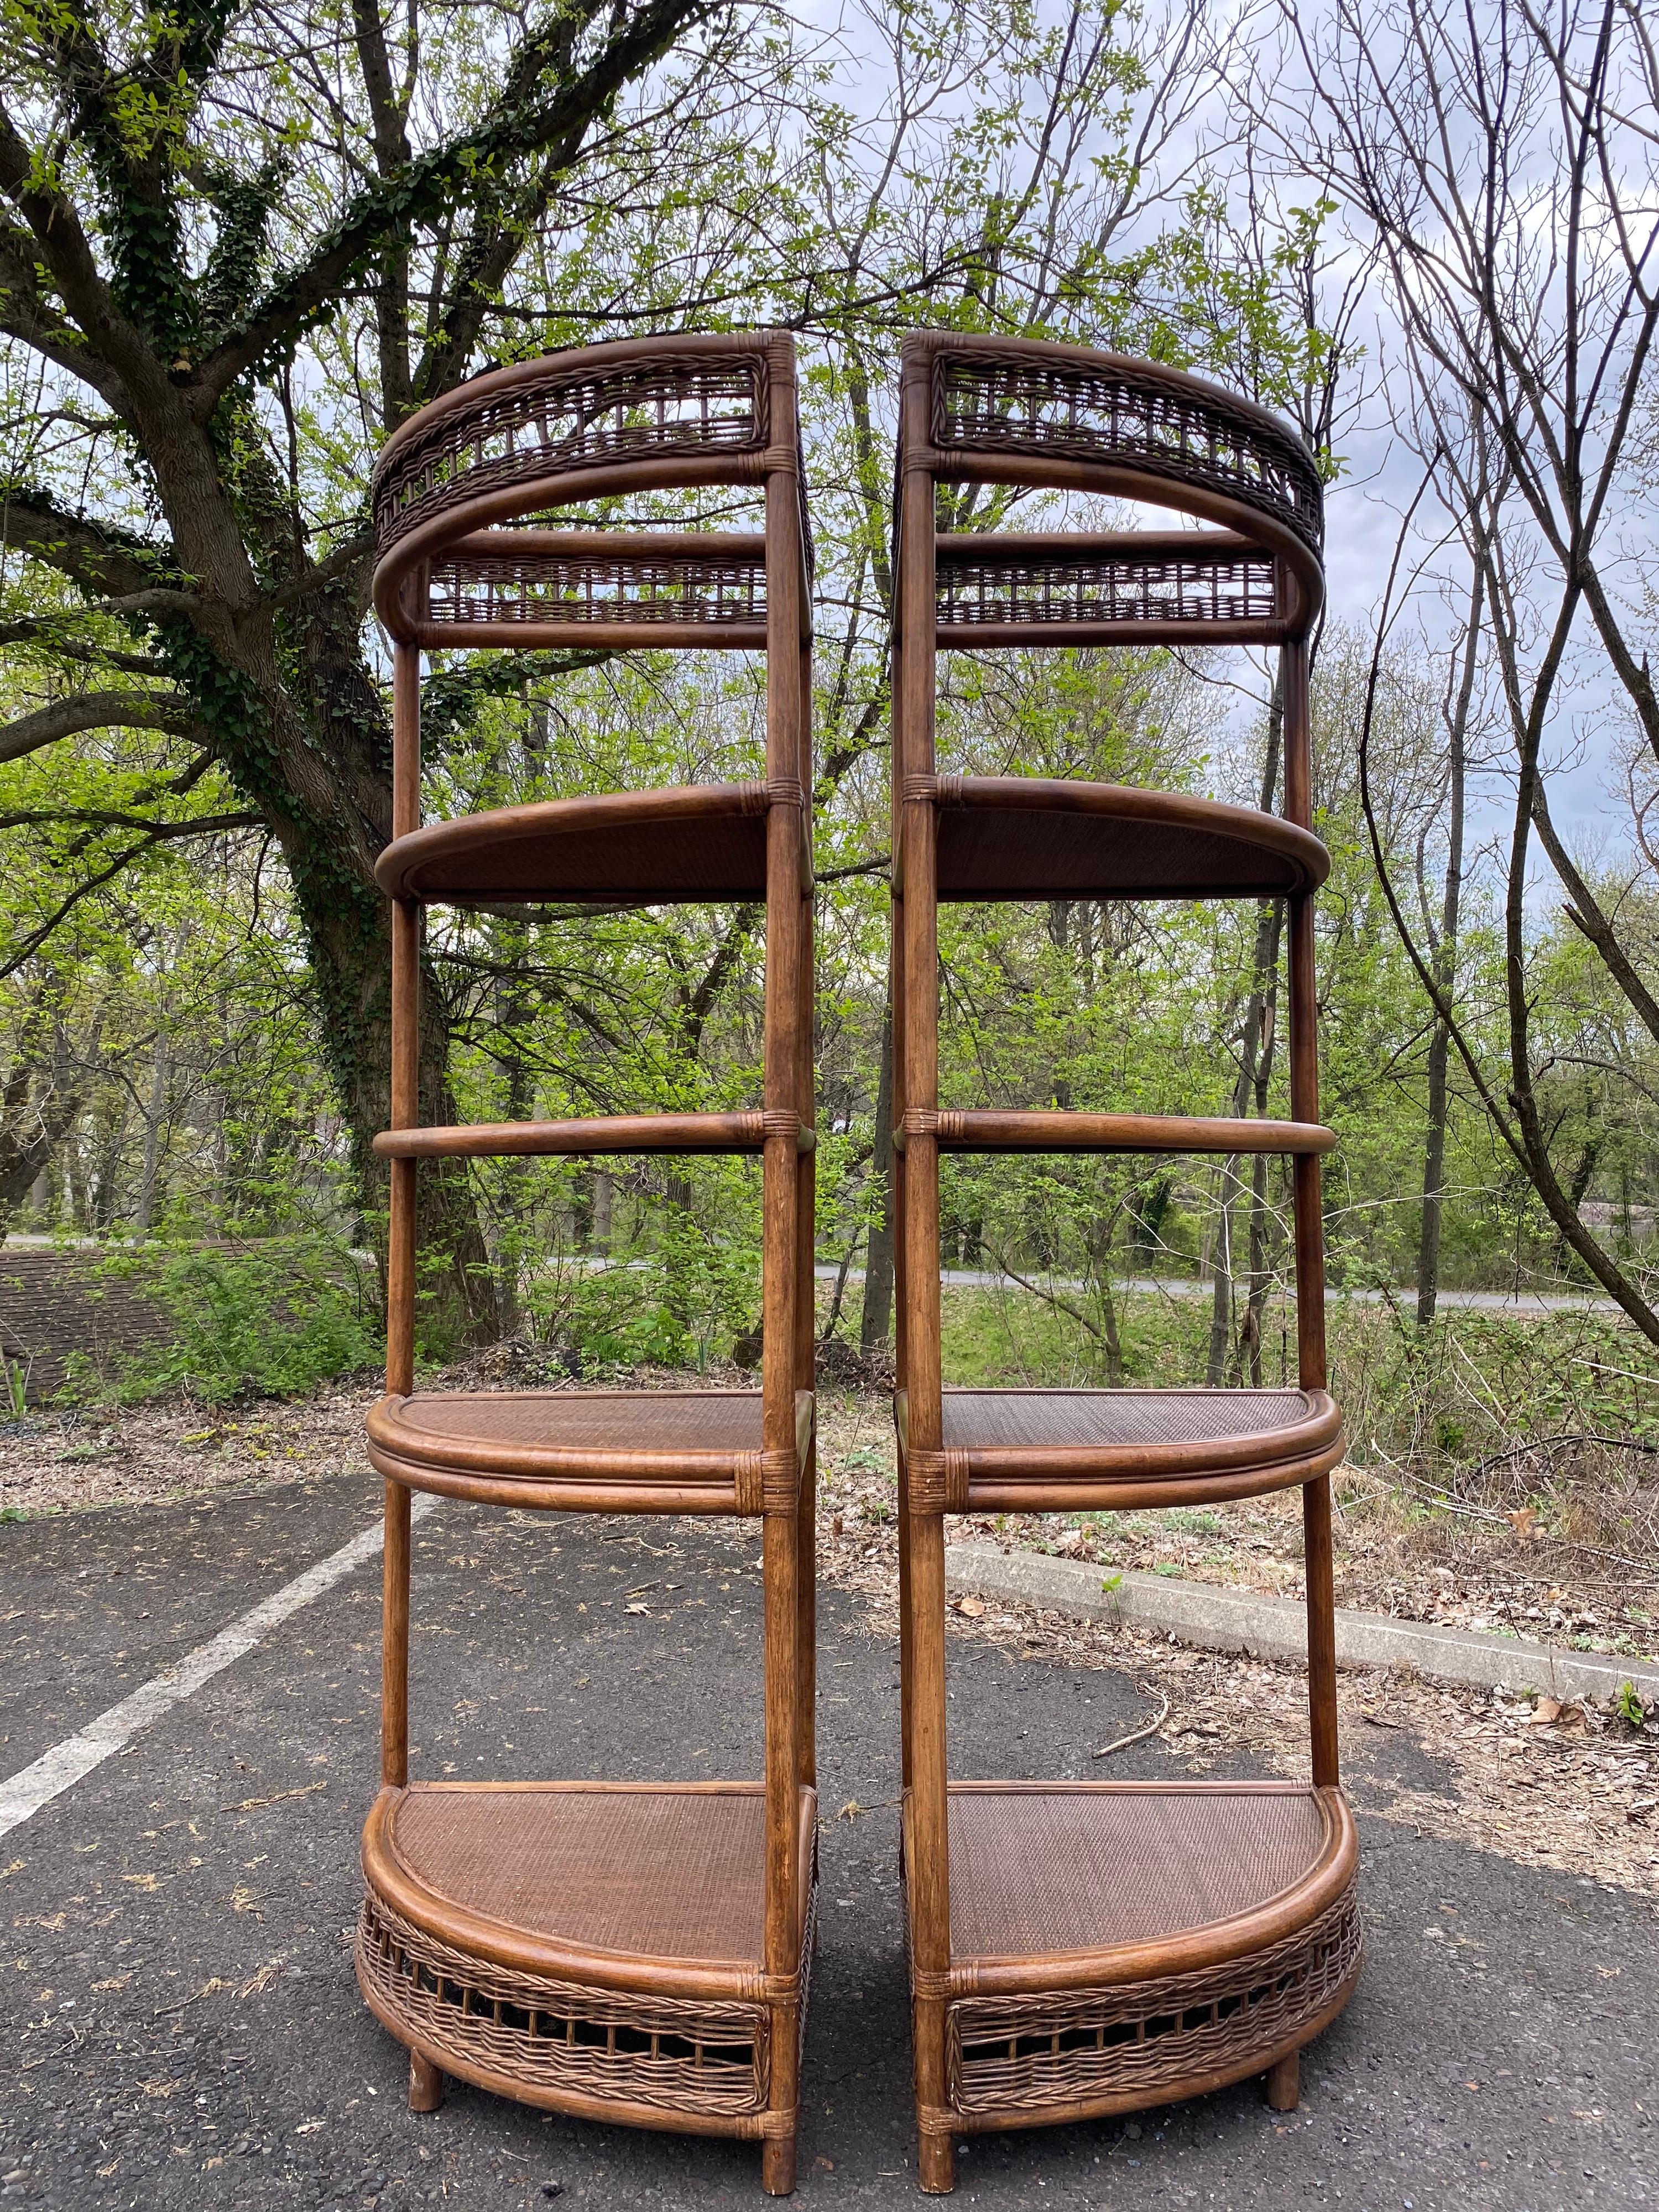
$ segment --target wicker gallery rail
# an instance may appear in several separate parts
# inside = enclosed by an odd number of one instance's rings
[[[921,2185],[935,2193],[952,2187],[957,2135],[1085,2118],[1171,2100],[1260,2074],[1276,2106],[1296,2103],[1298,2051],[1342,2008],[1360,1967],[1355,1827],[1338,1784],[1328,1474],[1341,1453],[1340,1417],[1326,1389],[1320,1162],[1312,902],[1328,862],[1311,825],[1307,635],[1322,599],[1321,482],[1308,448],[1275,417],[1194,377],[1066,346],[933,334],[905,341],[899,434],[892,827],[903,1826]],[[967,1510],[1071,1510],[1221,1500],[1295,1486],[1305,1501],[1312,1784],[951,1783],[946,1750],[944,1515]],[[1229,1390],[950,1390],[941,1371],[939,1159],[942,1151],[1282,1153],[1293,1160],[1298,1372],[1295,1388]],[[938,922],[939,901],[1092,899],[1281,897],[1288,913],[1291,1122],[939,1106]],[[1001,644],[1126,646],[1180,641],[1277,647],[1284,712],[1284,817],[1175,794],[1080,781],[939,774],[933,738],[939,653]],[[1040,488],[1150,505],[1209,526],[1023,534],[941,528],[942,488],[962,484]],[[972,1713],[957,1704],[951,1728],[971,1738]]]
[[[410,2105],[433,2110],[447,2074],[545,2108],[616,2122],[759,2140],[765,2189],[793,2188],[799,2058],[815,1917],[811,948],[809,581],[793,340],[763,332],[596,345],[480,376],[419,411],[389,440],[375,471],[376,608],[394,643],[393,825],[377,874],[393,904],[392,1126],[376,1146],[391,1164],[386,1394],[368,1415],[368,1454],[386,1484],[381,1788],[365,1828],[357,1976],[368,2006],[410,2052]],[[416,1489],[507,1507],[586,1511],[751,1515],[762,1521],[766,1739],[761,1779],[641,1784],[586,1781],[412,1782],[409,1774],[410,1496]],[[434,1393],[414,1385],[417,1182],[423,1164],[465,1157],[713,1152],[759,1155],[763,1207],[762,1373],[759,1391]],[[451,1127],[420,1122],[418,998],[422,909],[733,900],[765,903],[763,1097],[747,1111]],[[554,799],[422,826],[419,687],[423,650],[579,646],[748,649],[766,655],[767,734],[763,781]],[[709,486],[744,487],[764,510],[759,531],[565,524],[572,510]]]

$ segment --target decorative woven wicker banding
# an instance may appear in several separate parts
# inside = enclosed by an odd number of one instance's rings
[[[1207,642],[1272,642],[1284,632],[1276,563],[1271,556],[1234,533],[1219,532],[1148,532],[1109,535],[969,533],[940,536],[937,543],[936,612],[941,648],[1018,641],[1029,630],[1052,642],[1121,644],[1174,640],[1200,628]]]
[[[1195,492],[1237,506],[1293,533],[1316,559],[1322,543],[1322,490],[1314,456],[1292,430],[1274,415],[1202,379],[1145,362],[1040,341],[953,341],[946,334],[933,339],[933,443],[945,464],[996,455],[1077,461],[1146,477],[1169,487],[1173,506]]]
[[[763,646],[766,605],[763,537],[678,533],[653,540],[647,533],[501,531],[462,541],[431,566],[428,616],[432,623],[557,622],[580,627],[613,623],[740,624],[756,631]]]
[[[1351,1995],[1362,1965],[1362,1932],[1356,1881],[1316,1923],[1262,1951],[1202,1972],[1152,1978],[1098,1992],[1039,1996],[1016,2002],[951,2004],[947,2021],[947,2071],[953,2106],[949,2124],[955,2130],[1006,2128],[1138,2108],[1183,2098],[1259,2074],[1327,2027]]]
[[[763,650],[766,641],[764,538],[758,534],[501,530],[464,538],[429,565],[419,640],[429,647],[484,644],[550,643],[648,641]]]
[[[923,2119],[945,2132],[1012,2127],[1167,2101],[1259,2072],[1322,2028],[1346,2000],[1360,1966],[1356,1836],[1340,1792],[1283,1784],[963,1784],[949,1790],[952,1947],[946,2024],[950,2106]]]
[[[374,470],[373,500],[377,539],[383,553],[428,520],[498,491],[626,459],[719,458],[762,452],[769,439],[767,358],[763,343],[750,336],[740,339],[642,340],[579,349],[477,377],[423,410],[390,439]]]
[[[1316,887],[1328,871],[1328,854],[1314,835],[1274,816],[1190,796],[1059,779],[941,775],[928,781],[937,809],[938,890],[941,900],[1220,898],[1291,894]],[[919,787],[904,798],[929,796]]]
[[[771,1988],[763,1970],[763,1856],[765,1802],[759,1784],[635,1786],[594,1784],[435,1785],[384,1795],[365,1837],[368,1888],[356,1938],[357,1977],[374,2010],[394,2033],[445,2070],[538,2106],[646,2124],[750,2137],[786,2133],[793,2114],[767,2111],[774,2020],[803,2014],[815,1895],[816,1799],[803,1791],[799,1834],[805,1925],[800,1970],[787,1987]]]
[[[550,356],[476,378],[422,410],[388,440],[374,471],[374,507],[379,556],[374,586],[374,609],[395,640],[429,645],[544,645],[579,632],[594,644],[693,643],[757,649],[765,644],[765,591],[744,540],[711,532],[690,556],[673,534],[567,531],[562,548],[543,532],[501,527],[608,496],[719,485],[760,486],[770,476],[799,474],[792,344],[785,334],[760,332],[678,339],[626,341]],[[584,548],[595,534],[613,542]],[[800,558],[811,559],[801,530]]]
[[[764,783],[754,782],[641,791],[507,808],[426,826],[390,843],[377,862],[376,878],[390,896],[447,903],[639,902],[760,898],[765,895],[766,814],[775,796]]]

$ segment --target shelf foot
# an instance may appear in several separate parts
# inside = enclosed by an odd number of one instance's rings
[[[447,2085],[445,2076],[441,2069],[418,2052],[411,2051],[410,2054],[409,2109],[416,2113],[428,2113],[438,2110],[444,2102]]]
[[[1264,2093],[1267,2106],[1277,2112],[1290,2112],[1297,2109],[1299,2100],[1299,2051],[1293,2051],[1271,2066],[1264,2078]]]
[[[763,2142],[762,2179],[763,2191],[770,2196],[784,2197],[793,2193],[796,2185],[796,2140],[793,2133],[787,2137],[768,2137]]]
[[[954,2140],[949,2134],[936,2135],[929,2133],[921,2135],[919,2141],[918,2181],[922,2192],[931,2194],[945,2194],[952,2191],[956,2183]]]

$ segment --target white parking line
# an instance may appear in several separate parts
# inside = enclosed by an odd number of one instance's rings
[[[307,1570],[185,1656],[179,1664],[161,1672],[0,1784],[0,1838],[15,1828],[106,1759],[123,1750],[131,1740],[263,1641],[269,1633],[378,1554],[383,1545],[383,1527],[377,1523]],[[411,1522],[423,1519],[439,1500],[427,1494],[411,1500]]]

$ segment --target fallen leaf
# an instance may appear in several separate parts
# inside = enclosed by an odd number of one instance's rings
[[[1522,1540],[1528,1540],[1532,1537],[1538,1516],[1535,1507],[1525,1506],[1510,1512],[1505,1516]]]
[[[1548,1697],[1540,1698],[1533,1711],[1532,1720],[1533,1725],[1547,1725],[1555,1723],[1560,1717],[1563,1708],[1560,1701]]]
[[[624,1610],[627,1614],[635,1615],[648,1615],[649,1608],[645,1602],[633,1602],[625,1606]]]
[[[837,1814],[837,1820],[852,1820],[860,1816],[865,1809],[855,1798],[848,1801],[840,1809]]]
[[[957,1610],[964,1616],[976,1619],[983,1616],[986,1609],[982,1601],[975,1596],[967,1595],[957,1600]]]

